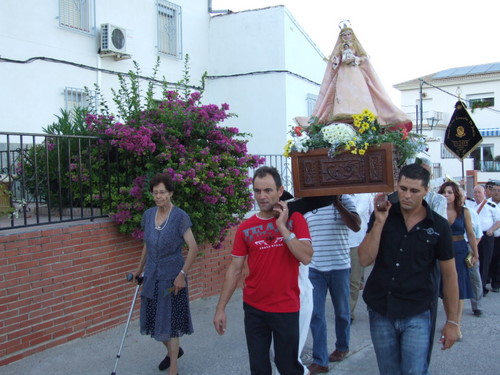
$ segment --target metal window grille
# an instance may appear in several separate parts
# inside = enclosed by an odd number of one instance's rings
[[[441,144],[441,159],[452,159],[457,157],[447,149],[444,145],[445,144]]]
[[[158,0],[157,4],[158,12],[158,51],[177,58],[181,59],[182,57],[181,20],[181,7],[175,4],[162,0]]]
[[[312,115],[314,109],[318,96],[313,94],[307,94],[306,98],[307,106],[307,115],[310,116]]]
[[[96,95],[94,91],[81,89],[78,88],[66,87],[64,91],[65,103],[65,107],[67,111],[71,111],[73,109],[77,107],[88,108],[92,110],[96,108]]]
[[[87,33],[92,33],[94,26],[94,0],[59,0],[59,22],[60,26],[76,30]]]

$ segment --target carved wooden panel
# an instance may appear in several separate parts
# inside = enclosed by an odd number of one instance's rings
[[[296,152],[292,153],[292,170],[294,186],[294,195],[298,197],[373,192],[393,192],[395,184],[394,178],[393,147],[392,143],[385,143],[377,147],[369,148],[364,155],[357,155],[347,152],[338,155],[333,158],[328,158],[328,149],[311,150],[305,153]]]

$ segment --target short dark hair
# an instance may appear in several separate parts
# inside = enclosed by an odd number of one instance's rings
[[[154,186],[155,186],[161,183],[163,183],[165,186],[168,192],[174,192],[175,190],[175,186],[170,175],[166,173],[160,173],[153,176],[150,181],[150,190],[152,193]]]
[[[416,164],[409,164],[402,167],[398,178],[398,182],[400,182],[403,176],[407,178],[417,180],[421,180],[424,187],[428,187],[430,179],[430,175],[429,171],[424,168],[420,165]]]
[[[263,166],[255,170],[253,178],[252,183],[254,183],[256,178],[263,178],[267,175],[271,175],[275,181],[276,187],[278,190],[282,185],[282,183],[280,175],[278,171],[275,167]]]

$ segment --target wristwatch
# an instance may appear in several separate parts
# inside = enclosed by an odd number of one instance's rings
[[[287,243],[293,239],[297,237],[296,236],[293,232],[291,233],[290,234],[290,235],[284,239],[284,242]]]

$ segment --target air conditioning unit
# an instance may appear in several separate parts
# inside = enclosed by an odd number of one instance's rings
[[[126,31],[124,28],[120,28],[110,24],[106,23],[107,24],[101,24],[101,32],[100,55],[122,55],[126,54]]]

